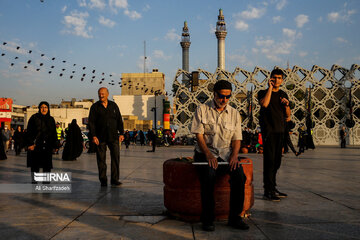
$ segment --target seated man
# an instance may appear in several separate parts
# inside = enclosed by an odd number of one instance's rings
[[[238,154],[240,147],[240,140],[242,139],[241,122],[241,118],[239,112],[227,104],[231,96],[232,86],[230,82],[223,80],[219,80],[214,86],[214,99],[205,104],[198,106],[192,123],[191,132],[196,134],[197,142],[195,148],[194,160],[197,162],[208,162],[208,165],[198,167],[201,186],[201,192],[202,212],[201,216],[202,226],[205,231],[215,231],[214,223],[215,215],[214,188],[216,175],[225,174],[230,174],[230,186],[231,190],[230,197],[230,209],[228,223],[232,227],[244,230],[249,228],[239,215],[243,209],[245,177],[240,163],[238,160]],[[228,165],[217,165],[221,161],[228,161]]]

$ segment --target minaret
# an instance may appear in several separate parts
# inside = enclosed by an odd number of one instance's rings
[[[189,49],[191,44],[190,40],[190,36],[187,24],[187,23],[185,20],[183,29],[182,38],[180,44],[182,48],[182,69],[186,71],[189,71]],[[183,82],[189,80],[184,74],[183,76]]]
[[[222,9],[219,9],[218,21],[217,22],[216,27],[216,31],[215,33],[218,40],[218,68],[225,70],[225,40],[227,33],[226,29],[226,25]]]

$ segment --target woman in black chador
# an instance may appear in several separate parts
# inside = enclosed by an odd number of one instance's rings
[[[0,127],[0,160],[6,160],[7,158],[7,157],[4,147],[2,139],[2,130]]]
[[[39,112],[35,114],[29,119],[26,136],[27,158],[27,167],[31,167],[32,179],[33,183],[37,183],[34,181],[33,174],[35,172],[39,172],[39,169],[42,168],[44,172],[50,172],[53,166],[52,163],[52,154],[53,150],[56,146],[57,136],[55,122],[54,118],[50,116],[50,112],[49,103],[43,101],[38,105]]]
[[[73,161],[71,160],[76,160],[76,158],[80,156],[83,150],[83,139],[81,131],[78,125],[77,124],[76,119],[73,119],[67,130],[66,141],[62,155],[62,159],[64,160],[68,160]]]
[[[24,134],[20,126],[19,125],[14,133],[13,137],[14,143],[15,152],[17,156],[21,154],[20,153],[24,143]]]

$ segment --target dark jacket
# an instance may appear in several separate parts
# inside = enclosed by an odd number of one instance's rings
[[[52,152],[56,145],[57,138],[56,127],[54,118],[50,116],[50,108],[48,114],[44,116],[40,113],[35,114],[29,119],[25,141],[25,145],[28,147],[35,144],[35,148],[34,151],[28,151],[27,164],[28,167],[52,168]]]
[[[66,141],[62,155],[62,159],[65,160],[74,160],[81,155],[81,154],[83,150],[83,139],[81,131],[78,125],[77,124],[75,118],[70,125],[66,136]]]
[[[101,101],[98,101],[92,105],[90,110],[89,117],[89,128],[91,135],[98,138],[100,142],[113,142],[118,141],[120,135],[124,135],[124,130],[122,118],[120,111],[116,103],[108,100],[108,104],[106,109],[102,104]]]

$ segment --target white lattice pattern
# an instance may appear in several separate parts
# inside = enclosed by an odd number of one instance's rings
[[[353,108],[353,119],[356,125],[350,129],[348,143],[360,145],[360,66],[354,63],[349,70],[334,64],[330,70],[314,65],[310,71],[294,65],[292,70],[281,69],[285,72],[284,82],[281,88],[288,94],[291,104],[292,116],[292,120],[295,124],[295,132],[302,124],[305,125],[306,113],[306,106],[308,98],[308,92],[307,87],[311,86],[311,104],[312,119],[314,123],[313,134],[314,143],[317,145],[339,145],[339,130],[341,126],[345,124],[350,115],[349,100],[349,94],[351,89]],[[173,85],[173,89],[175,93],[174,102],[177,108],[173,123],[178,126],[177,136],[189,135],[192,118],[197,105],[213,99],[213,94],[212,89],[219,75],[232,83],[233,87],[232,97],[230,99],[230,104],[240,112],[243,120],[242,125],[247,127],[249,119],[248,112],[250,100],[249,99],[249,89],[253,88],[253,121],[259,127],[258,119],[260,106],[257,100],[257,94],[259,90],[266,89],[268,80],[271,72],[262,68],[256,67],[252,73],[237,67],[233,73],[219,69],[213,74],[199,68],[200,84],[194,91],[191,91],[190,82],[182,83],[178,79],[184,75],[191,79],[191,73],[183,70],[179,69],[175,77]]]

